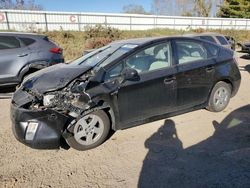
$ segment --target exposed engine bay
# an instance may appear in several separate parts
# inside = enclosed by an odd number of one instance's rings
[[[89,82],[90,77],[91,79],[91,71],[89,71],[89,73],[83,75],[72,82],[64,88],[59,90],[47,92],[43,94],[37,93],[32,90],[25,88],[24,89],[24,90],[35,98],[32,101],[29,105],[25,105],[27,109],[34,110],[42,110],[48,108],[73,117],[77,117],[81,115],[83,112],[87,110],[93,105],[90,97],[88,93],[85,92],[86,87]]]

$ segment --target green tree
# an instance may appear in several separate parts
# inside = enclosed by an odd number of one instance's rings
[[[222,6],[221,5],[218,13],[218,17],[235,18],[250,18],[250,0],[225,0]]]
[[[142,5],[132,4],[127,5],[123,6],[123,13],[136,14],[150,14],[148,13],[147,13]]]
[[[34,0],[14,0],[16,1],[8,0],[0,0],[0,9],[8,9],[25,10],[41,10],[43,9],[41,5],[37,4],[36,4]]]

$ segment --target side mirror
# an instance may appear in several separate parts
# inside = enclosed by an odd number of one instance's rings
[[[139,79],[139,75],[137,71],[137,70],[130,68],[125,68],[121,73],[121,75],[123,79],[123,81],[127,81],[125,80],[132,81],[138,81]]]

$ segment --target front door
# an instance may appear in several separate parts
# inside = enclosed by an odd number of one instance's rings
[[[176,67],[172,67],[172,59],[171,42],[165,42],[156,44],[145,49],[141,50],[128,58],[123,62],[123,67],[129,67],[137,70],[139,74],[139,79],[135,81],[125,81],[120,87],[117,93],[117,100],[119,116],[119,124],[124,128],[129,127],[131,122],[141,121],[155,116],[162,115],[174,111],[176,102],[176,81],[175,77],[176,71]],[[110,72],[121,69],[118,63]]]

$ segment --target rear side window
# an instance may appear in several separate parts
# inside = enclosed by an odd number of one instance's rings
[[[217,57],[219,51],[219,47],[218,47],[214,45],[208,44],[208,43],[204,46],[206,46],[208,53],[209,51],[208,55],[210,58],[215,57]]]
[[[215,39],[213,37],[209,36],[200,36],[201,39],[215,43],[216,43]]]
[[[196,61],[200,60],[204,60],[208,58],[207,51],[202,44],[198,42],[192,41],[186,40],[188,41],[182,40],[177,40],[176,42],[177,48],[178,60],[179,64],[182,64]]]
[[[28,38],[20,38],[21,41],[27,46],[28,46],[34,43],[36,41],[34,39]]]
[[[9,49],[19,48],[21,47],[20,44],[19,39],[18,41],[15,37],[9,36],[0,36],[0,50]]]
[[[228,43],[226,39],[224,37],[220,36],[216,36],[216,37],[219,41],[221,44],[222,45],[227,45]]]

